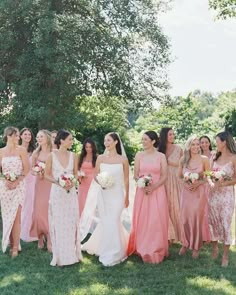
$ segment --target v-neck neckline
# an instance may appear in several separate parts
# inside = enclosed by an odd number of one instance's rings
[[[66,170],[68,167],[70,163],[70,160],[71,154],[69,151],[69,159],[67,164],[66,167],[63,166],[60,161],[57,155],[55,154],[57,153],[54,153],[55,157],[56,157],[58,162],[63,169]]]

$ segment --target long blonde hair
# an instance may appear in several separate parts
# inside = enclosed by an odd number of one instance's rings
[[[52,145],[51,136],[51,132],[45,129],[41,129],[43,130],[39,130],[38,133],[40,132],[44,133],[44,134],[47,138],[47,145],[50,152],[52,151]],[[38,156],[39,154],[42,149],[42,148],[39,144],[35,151],[37,154]]]
[[[183,153],[182,165],[186,167],[188,164],[191,158],[191,154],[190,149],[191,151],[191,146],[194,140],[199,140],[198,136],[196,135],[192,135],[192,136],[188,138],[187,143],[186,141]],[[199,148],[199,152],[200,154],[200,150]]]

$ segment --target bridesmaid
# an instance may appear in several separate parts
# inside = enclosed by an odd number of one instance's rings
[[[168,223],[169,217],[168,210],[168,206],[164,184],[167,177],[167,164],[165,155],[157,151],[158,139],[156,132],[152,131],[148,131],[143,134],[142,141],[144,151],[137,154],[135,158],[134,171],[134,176],[136,180],[141,176],[151,174],[152,176],[152,183],[144,188],[137,187],[136,192],[133,211],[132,227],[128,247],[128,255],[134,254],[134,253],[140,256],[144,262],[151,263],[159,263],[163,261],[164,257],[168,257]]]
[[[165,154],[167,161],[167,179],[165,185],[167,196],[169,212],[170,219],[169,220],[169,224],[168,239],[170,242],[177,242],[181,241],[181,234],[180,211],[180,204],[181,184],[179,180],[178,173],[179,161],[183,154],[182,148],[174,143],[175,138],[175,134],[172,128],[165,127],[161,129],[160,136],[160,141],[158,151]]]
[[[79,171],[79,175],[82,173],[86,174],[85,175],[85,176],[79,176],[80,185],[79,186],[79,190],[78,194],[79,198],[79,206],[80,216],[82,215],[83,209],[85,205],[86,200],[89,188],[94,177],[94,174],[97,156],[97,150],[95,142],[92,139],[88,138],[84,140],[82,149],[81,153],[79,157],[79,163],[78,167]]]
[[[234,184],[236,184],[236,146],[235,142],[233,138],[229,132],[225,131],[226,132],[221,132],[216,135],[216,140],[217,152],[213,164],[213,169],[219,169],[223,171],[233,179],[226,181],[221,181],[215,182],[214,187],[210,190],[209,205],[209,223],[212,240],[213,250],[212,257],[215,258],[218,256],[218,239],[224,243],[224,250],[222,260],[222,266],[227,268],[229,257],[229,250],[231,242],[231,226],[234,209],[235,198],[234,191]]]
[[[204,135],[199,138],[200,142],[201,154],[207,157],[210,161],[210,163],[211,163],[215,154],[212,150],[211,140],[210,139],[207,135]],[[208,203],[207,203],[204,216],[203,225],[203,241],[208,242],[212,241],[211,240],[211,238],[210,231],[208,221]],[[209,193],[207,196],[209,197]]]
[[[10,245],[11,249],[10,252],[12,257],[18,256],[18,251],[20,239],[21,223],[21,209],[24,202],[25,192],[25,186],[24,177],[28,174],[29,170],[29,166],[27,154],[26,150],[18,145],[19,139],[19,130],[14,127],[7,127],[4,131],[3,141],[7,144],[4,148],[0,149],[0,164],[2,173],[9,173],[13,172],[18,178],[14,181],[10,181],[1,179],[0,184],[0,195],[2,219],[3,223],[2,244],[2,251],[5,252],[10,240]]]
[[[50,253],[51,249],[51,245],[49,233],[48,218],[48,213],[49,199],[51,187],[51,183],[44,178],[44,173],[36,174],[35,194],[34,203],[34,207],[32,219],[32,223],[30,233],[31,238],[38,238],[38,248],[41,249],[44,247],[44,240],[47,236],[47,248]],[[37,162],[41,162],[45,163],[52,150],[52,144],[51,139],[50,132],[46,130],[40,130],[37,135],[37,139],[38,147],[33,153],[32,158],[32,168]],[[35,174],[34,172],[31,173]]]
[[[209,158],[209,160],[212,160],[215,154],[212,149],[211,141],[209,137],[205,135],[201,136],[199,140],[200,140],[200,142],[201,154]]]
[[[36,239],[31,238],[29,234],[32,221],[33,208],[34,200],[35,176],[30,173],[29,172],[25,179],[26,191],[24,203],[22,209],[21,220],[22,218],[21,227],[21,239],[26,242],[30,242]],[[35,148],[35,141],[34,136],[32,132],[29,128],[23,128],[20,132],[20,139],[19,144],[24,147],[27,151],[29,159],[30,167],[31,169],[32,161],[32,154]]]
[[[58,180],[61,175],[66,174],[73,174],[76,180],[77,179],[78,163],[78,159],[74,153],[67,151],[72,148],[73,140],[72,136],[67,130],[59,130],[55,142],[59,150],[53,150],[53,151],[48,158],[46,163],[45,178],[46,178],[53,183],[50,195],[49,210],[49,226],[52,245],[52,249],[53,257],[51,263],[52,266],[57,266],[70,265],[78,262],[82,258],[80,244],[79,221],[78,199],[74,184],[68,185],[64,188],[59,185]]]
[[[207,189],[205,180],[201,179],[205,171],[208,171],[210,167],[209,160],[207,157],[200,155],[200,144],[199,139],[195,136],[191,136],[186,143],[183,156],[180,161],[179,175],[182,180],[186,172],[199,174],[200,178],[193,184],[188,183],[183,181],[183,184],[181,196],[181,204],[180,208],[181,220],[183,230],[182,239],[182,247],[178,255],[184,255],[188,248],[192,250],[192,257],[197,259],[199,255],[199,251],[203,244],[202,230],[205,210],[207,202]]]

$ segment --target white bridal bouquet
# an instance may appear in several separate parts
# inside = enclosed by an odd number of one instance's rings
[[[141,175],[137,180],[137,185],[139,188],[143,188],[151,184],[152,180],[152,176],[150,174],[148,175]]]
[[[185,182],[194,184],[196,181],[200,179],[200,175],[197,173],[185,172],[184,174],[184,178],[183,176]]]
[[[112,175],[109,175],[108,172],[104,171],[98,174],[96,178],[98,183],[100,184],[103,189],[111,188],[115,183],[115,181]]]
[[[78,183],[77,182],[77,181],[76,177],[72,174],[68,174],[64,173],[66,174],[61,175],[58,180],[59,185],[64,188],[68,186],[71,186],[72,185],[76,187]],[[66,191],[69,193],[69,190]]]

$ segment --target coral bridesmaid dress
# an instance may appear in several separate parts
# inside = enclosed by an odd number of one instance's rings
[[[79,212],[81,217],[84,208],[88,192],[89,188],[94,177],[94,169],[95,169],[92,164],[92,162],[84,161],[82,164],[82,165],[80,170],[84,172],[85,173],[85,177],[83,177],[80,185],[79,186],[79,190],[78,194],[79,200]]]
[[[168,222],[169,218],[167,198],[164,185],[163,184],[150,194],[146,195],[143,189],[137,187],[136,192],[133,211],[132,227],[128,247],[128,255],[135,254],[141,256],[143,261],[149,263],[160,263],[164,258],[168,256]],[[140,161],[140,169],[139,176],[151,174],[152,176],[153,182],[157,182],[160,178],[161,168],[161,161],[158,154],[155,162],[151,163],[146,163],[141,155]]]
[[[49,233],[48,215],[49,201],[50,194],[51,188],[51,183],[43,177],[42,179],[38,174],[36,177],[35,190],[34,207],[33,212],[32,223],[30,233],[30,237],[35,238],[40,238],[41,235],[48,235]],[[45,162],[45,159],[38,159],[38,161]]]

